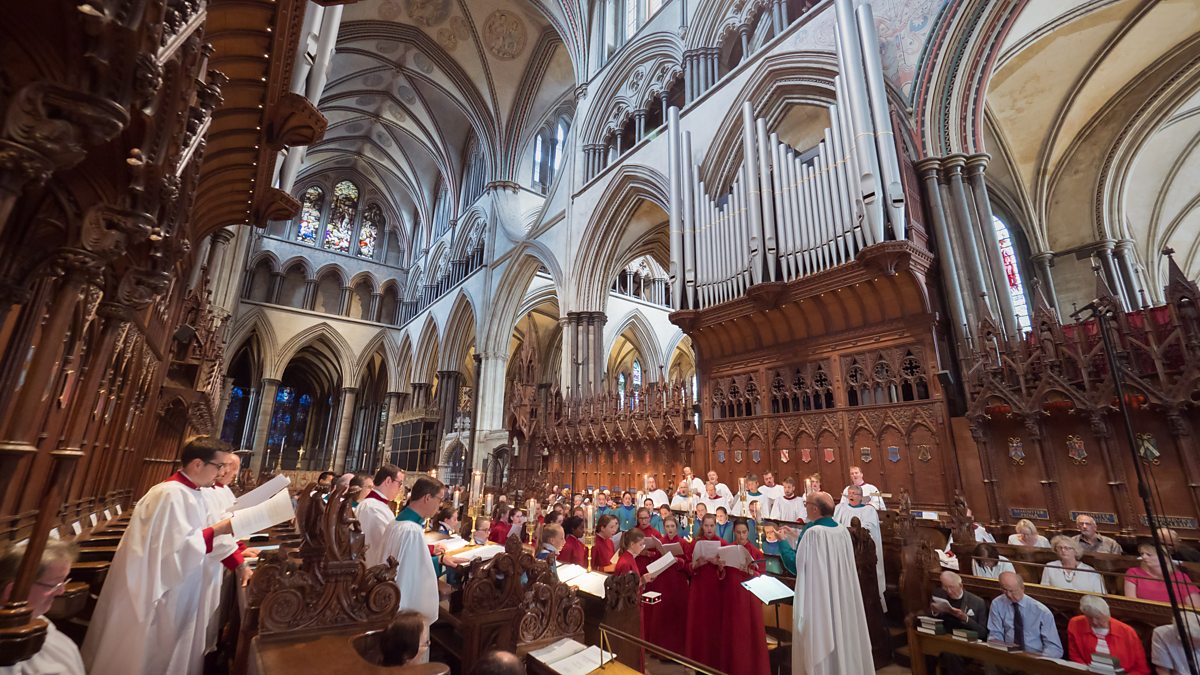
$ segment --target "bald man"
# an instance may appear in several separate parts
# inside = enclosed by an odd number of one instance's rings
[[[942,619],[947,632],[959,629],[973,630],[981,640],[987,635],[988,613],[986,601],[964,589],[961,576],[951,571],[945,571],[940,576],[940,587],[933,589],[930,611],[933,615]],[[939,659],[942,672],[948,675],[960,675],[966,672],[966,660],[961,656],[944,652]],[[930,663],[929,672],[936,672],[932,667],[936,657],[927,657]]]
[[[512,653],[503,651],[491,651],[480,658],[471,669],[470,675],[524,675],[526,671],[522,660]]]
[[[1075,520],[1076,526],[1080,530],[1080,534],[1073,537],[1085,553],[1124,554],[1121,546],[1113,539],[1099,533],[1096,521],[1092,516],[1085,514],[1079,514]]]
[[[1062,658],[1064,652],[1052,613],[1046,605],[1026,595],[1022,578],[1014,572],[1002,572],[998,578],[1004,595],[993,600],[988,615],[988,640],[1014,644],[1027,653],[1054,658]],[[1024,628],[1018,632],[1017,626]]]

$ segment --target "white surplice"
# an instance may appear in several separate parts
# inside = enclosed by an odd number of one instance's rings
[[[207,620],[206,651],[210,651],[215,648],[219,634],[219,611],[225,568],[219,565],[205,565],[204,570],[205,606],[210,607],[210,615]],[[208,508],[208,523],[215,523],[229,516],[228,511],[236,500],[231,489],[226,486],[215,485],[211,487],[200,488],[200,492]],[[237,547],[237,542],[229,535],[219,535],[214,538],[214,548],[227,549],[230,545]]]
[[[371,567],[386,562],[387,555],[384,546],[384,535],[389,525],[395,521],[395,516],[386,502],[369,495],[359,503],[356,512],[364,537],[366,548],[364,559],[367,566]],[[374,490],[371,495],[378,495]]]
[[[689,504],[693,504],[694,509],[694,502],[692,502],[690,497],[676,494],[672,497],[671,504],[671,509],[674,511],[688,511]]]
[[[765,494],[751,494],[747,492],[745,504],[744,507],[740,496],[735,498],[731,515],[738,517],[750,517],[749,506],[750,502],[759,502],[758,518],[766,518],[770,516],[769,505],[769,501]]]
[[[790,522],[804,522],[804,517],[807,515],[804,496],[797,494],[790,498],[784,496],[774,501],[773,507],[770,517],[775,520]]]
[[[400,590],[400,611],[412,610],[420,613],[424,624],[422,647],[414,663],[428,663],[428,628],[437,620],[439,613],[439,596],[437,579],[423,529],[419,524],[409,521],[393,520],[386,528],[383,541],[384,559],[389,555],[394,556],[398,562],[396,582]]]
[[[886,507],[880,489],[872,484],[865,482],[861,486],[863,493],[863,499],[877,510],[885,510]],[[848,490],[850,486],[846,486],[843,491],[840,500],[840,504],[848,504]]]
[[[651,499],[654,507],[656,509],[669,503],[669,499],[665,491],[661,489],[656,489],[645,494],[643,499]]]
[[[0,667],[0,675],[86,675],[79,649],[71,639],[56,629],[53,622],[43,616],[48,625],[46,638],[41,650],[29,659],[10,666]]]
[[[772,486],[760,485],[758,491],[767,498],[767,510],[761,512],[763,516],[769,518],[773,510],[775,501],[782,498],[784,494],[784,489],[782,485],[777,484]]]
[[[796,559],[797,572],[793,611],[792,674],[797,675],[860,675],[874,672],[870,640],[849,530],[826,517],[807,529],[799,541]]]
[[[715,497],[708,497],[707,495],[695,500],[696,503],[702,503],[705,505],[707,514],[715,514],[718,507],[724,507],[728,512],[731,508],[729,499],[723,496],[719,495]]]
[[[153,486],[137,505],[115,555],[96,606],[82,650],[89,674],[96,675],[177,675],[201,673],[207,626],[213,611],[208,585],[220,579],[221,561],[237,549],[230,537],[215,538],[212,551],[207,553],[203,530],[212,524],[203,491],[171,480]]]
[[[878,512],[868,504],[863,504],[857,507],[852,506],[848,504],[838,504],[835,508],[834,519],[840,524],[848,528],[853,518],[859,518],[861,526],[867,530],[874,542],[877,560],[876,564],[879,598],[884,611],[886,612],[886,605],[885,596],[886,586],[881,529]]]

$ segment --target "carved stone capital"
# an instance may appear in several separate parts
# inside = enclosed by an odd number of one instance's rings
[[[327,118],[305,97],[290,92],[283,95],[272,108],[266,131],[267,144],[273,149],[280,150],[287,146],[305,146],[320,140],[324,135],[327,125]]]

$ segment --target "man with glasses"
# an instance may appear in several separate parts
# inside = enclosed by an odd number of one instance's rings
[[[382,545],[384,560],[391,555],[397,562],[396,582],[400,590],[400,611],[411,610],[421,613],[424,623],[422,646],[412,663],[428,663],[429,628],[439,615],[439,596],[437,578],[431,555],[435,554],[434,547],[425,543],[424,524],[441,508],[445,487],[439,480],[423,475],[413,485],[405,508],[386,529]]]
[[[383,541],[387,527],[395,518],[391,504],[395,500],[403,485],[404,473],[399,467],[391,464],[385,464],[374,475],[374,488],[364,497],[360,497],[356,513],[362,529],[366,546],[365,561],[369,567],[384,562]]]
[[[72,640],[57,630],[53,622],[44,616],[50,609],[54,599],[62,594],[70,581],[68,575],[78,552],[73,545],[57,540],[50,540],[43,551],[35,579],[28,592],[26,599],[32,614],[46,622],[47,633],[42,647],[34,656],[9,668],[0,667],[0,673],[53,673],[57,675],[85,675],[84,665],[78,648]],[[0,552],[0,604],[11,601],[18,569],[27,551],[27,543],[21,542]]]
[[[1080,544],[1084,553],[1124,554],[1121,546],[1113,539],[1099,533],[1096,521],[1092,516],[1085,514],[1078,514],[1075,520],[1076,525],[1081,533],[1072,538]]]
[[[229,460],[230,447],[214,437],[193,438],[183,448],[180,470],[152,488],[139,500],[115,554],[93,615],[83,648],[84,660],[93,675],[124,675],[201,672],[207,629],[213,613],[211,584],[220,582],[221,576],[204,573],[209,566],[221,565],[236,570],[243,585],[250,577],[232,536],[231,518],[213,521],[200,489],[212,485]]]

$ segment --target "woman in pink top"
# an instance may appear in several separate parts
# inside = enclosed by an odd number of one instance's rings
[[[1124,586],[1126,597],[1162,602],[1169,602],[1164,574],[1153,545],[1146,543],[1138,546],[1141,566],[1126,569]],[[1190,596],[1200,601],[1200,589],[1195,586],[1184,572],[1175,568],[1168,556],[1169,575],[1174,585],[1176,595],[1181,603],[1187,603]]]

